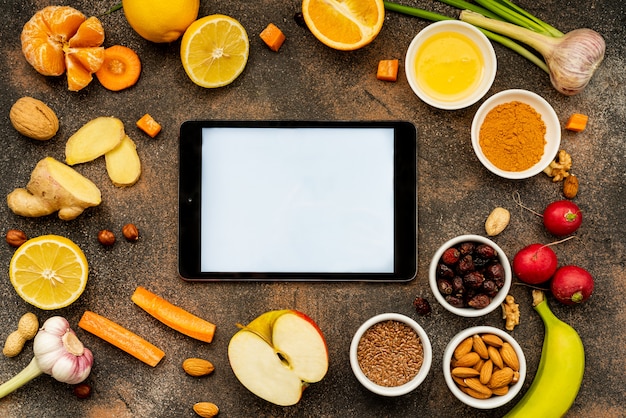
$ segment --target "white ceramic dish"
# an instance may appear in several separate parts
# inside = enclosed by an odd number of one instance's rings
[[[561,127],[557,114],[551,105],[544,99],[540,96],[530,91],[519,89],[510,89],[495,94],[486,100],[479,108],[474,117],[471,128],[471,139],[473,148],[480,162],[491,172],[505,178],[512,179],[523,179],[531,177],[543,171],[555,158],[559,150],[561,139]],[[543,156],[539,162],[527,170],[516,172],[502,170],[491,163],[485,156],[479,144],[479,136],[480,128],[484,121],[487,114],[495,107],[501,104],[512,102],[517,101],[525,103],[531,106],[541,115],[542,119],[546,126],[546,143]]]
[[[396,313],[384,313],[375,316],[364,322],[356,332],[352,340],[349,354],[351,367],[358,381],[366,388],[372,392],[383,396],[392,397],[404,395],[414,390],[424,381],[430,370],[432,362],[432,349],[430,341],[424,329],[414,320],[404,315]],[[402,322],[410,326],[417,334],[421,342],[423,349],[423,361],[420,369],[416,376],[410,381],[400,386],[389,387],[379,385],[371,381],[363,372],[359,364],[357,357],[357,350],[359,342],[366,331],[374,324],[388,320],[392,320]]]
[[[492,45],[486,36],[475,27],[465,22],[454,20],[445,20],[430,24],[419,32],[414,38],[408,47],[405,60],[405,70],[407,79],[412,89],[421,100],[434,107],[447,110],[461,109],[472,105],[482,98],[489,90],[495,78],[497,67],[497,59]],[[456,32],[466,36],[477,46],[483,58],[484,65],[481,79],[477,88],[470,94],[460,99],[453,101],[442,101],[427,94],[419,85],[414,68],[417,54],[424,42],[432,36],[442,32]]]
[[[504,251],[493,241],[483,236],[467,234],[455,237],[442,245],[435,253],[431,261],[429,268],[429,282],[432,292],[439,303],[447,310],[457,315],[464,317],[477,317],[485,315],[500,307],[510,289],[512,282],[512,273],[510,263]],[[437,285],[437,279],[436,275],[438,263],[446,249],[454,246],[463,242],[474,242],[487,244],[496,250],[500,261],[504,269],[505,278],[503,286],[487,307],[480,309],[470,308],[461,308],[453,306],[445,300],[444,296],[440,292]]]
[[[487,326],[478,326],[463,330],[453,337],[444,350],[443,365],[443,372],[446,383],[451,392],[461,401],[467,405],[479,409],[492,409],[504,405],[513,399],[519,392],[523,386],[527,370],[526,360],[523,351],[517,341],[506,332],[498,328]],[[487,399],[477,399],[461,391],[452,378],[450,365],[455,348],[465,339],[476,334],[483,334],[488,333],[497,335],[505,341],[510,343],[514,349],[519,360],[519,379],[516,383],[511,385],[507,394],[498,396],[493,396]]]

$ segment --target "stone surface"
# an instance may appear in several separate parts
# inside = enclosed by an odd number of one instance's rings
[[[249,62],[243,74],[230,86],[209,91],[191,84],[179,62],[179,41],[168,45],[151,44],[132,32],[121,11],[103,15],[116,1],[67,1],[87,15],[100,15],[106,34],[105,46],[120,44],[136,49],[143,63],[142,77],[134,88],[115,93],[107,91],[96,81],[79,93],[68,92],[64,77],[42,77],[27,64],[21,52],[19,37],[22,25],[47,2],[0,0],[0,106],[5,112],[1,119],[0,188],[2,195],[25,185],[36,162],[47,155],[63,160],[65,140],[89,119],[105,115],[121,117],[138,148],[144,171],[137,185],[124,189],[115,188],[108,179],[102,159],[77,167],[101,188],[104,202],[69,223],[52,216],[39,219],[21,219],[0,204],[1,231],[19,227],[30,237],[51,233],[67,236],[81,245],[92,267],[86,291],[72,306],[53,312],[40,311],[20,300],[6,277],[0,284],[0,338],[6,338],[24,312],[34,311],[42,321],[53,315],[64,315],[75,328],[84,310],[94,310],[147,338],[166,352],[166,358],[154,369],[81,330],[76,331],[97,358],[87,383],[94,387],[90,399],[78,400],[70,387],[44,375],[0,401],[0,416],[165,417],[193,417],[192,405],[199,401],[215,402],[224,416],[375,416],[498,417],[510,409],[513,403],[492,411],[473,410],[454,399],[444,383],[441,360],[446,343],[461,329],[482,324],[505,327],[498,311],[477,319],[458,319],[437,304],[427,285],[427,270],[432,254],[446,239],[465,233],[484,234],[483,223],[493,208],[500,205],[512,211],[511,225],[494,240],[511,256],[531,242],[549,243],[556,239],[544,231],[539,218],[515,204],[518,195],[525,206],[541,211],[549,202],[561,198],[561,187],[542,174],[520,182],[497,178],[482,167],[472,151],[469,134],[472,117],[481,102],[460,111],[437,110],[421,102],[410,90],[403,71],[395,84],[375,79],[379,59],[402,58],[413,36],[429,22],[388,12],[382,32],[372,44],[355,52],[338,52],[323,45],[292,19],[300,7],[300,1],[201,1],[200,16],[221,12],[239,20],[248,31],[251,46]],[[401,284],[351,283],[186,283],[177,276],[177,213],[178,127],[187,119],[409,120],[418,130],[418,272],[416,280]],[[576,201],[584,212],[584,222],[576,238],[554,248],[562,264],[577,264],[590,270],[597,281],[594,295],[584,306],[564,307],[549,299],[555,314],[578,330],[586,347],[586,372],[582,387],[567,417],[623,417],[626,322],[624,311],[625,242],[624,160],[626,156],[625,3],[607,0],[529,2],[520,0],[519,4],[564,31],[587,26],[600,32],[607,41],[606,59],[585,91],[570,98],[557,93],[545,73],[511,51],[495,44],[499,70],[489,95],[511,88],[524,88],[539,94],[552,104],[563,124],[572,112],[589,114],[589,125],[582,134],[563,131],[562,146],[572,155],[581,186]],[[326,335],[331,365],[325,380],[306,389],[300,404],[289,408],[275,407],[249,393],[235,378],[227,362],[227,346],[239,323],[246,323],[269,309],[297,308],[315,319]],[[415,392],[397,399],[382,399],[361,388],[349,367],[348,353],[351,337],[363,320],[381,312],[399,312],[416,318],[430,335],[434,352],[433,368],[427,379]],[[139,284],[218,325],[215,340],[210,344],[197,342],[163,326],[132,303],[129,296]],[[59,116],[60,129],[55,138],[43,144],[22,137],[11,127],[7,113],[12,103],[25,94],[45,101]],[[515,284],[511,291],[521,306],[521,324],[512,332],[525,350],[529,371],[524,390],[530,385],[539,361],[544,327],[531,306],[530,289]],[[212,375],[200,379],[187,376],[180,366],[186,357],[208,358],[217,368]],[[32,342],[19,357],[0,359],[0,380],[6,381],[29,363],[32,353]],[[280,27],[288,38],[278,53],[270,51],[257,36],[270,21]],[[163,125],[163,131],[154,140],[141,133],[133,124],[147,111]],[[112,229],[120,238],[111,249],[104,248],[96,241],[99,229]],[[416,295],[429,298],[434,312],[419,318],[411,304]],[[121,236],[121,227],[130,221],[138,226],[141,236],[137,243],[127,243]],[[449,14],[456,13],[449,6],[414,0],[405,2]],[[6,270],[14,249],[0,244],[0,261]]]

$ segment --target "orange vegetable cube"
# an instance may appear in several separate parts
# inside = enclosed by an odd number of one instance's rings
[[[277,26],[270,22],[267,27],[260,33],[260,37],[271,50],[275,52],[279,50],[286,38],[284,34]]]
[[[378,66],[377,75],[377,79],[385,81],[391,81],[395,82],[397,79],[399,63],[399,59],[390,59],[388,60],[380,60]]]
[[[583,131],[586,127],[588,120],[588,116],[583,114],[577,113],[573,113],[566,124],[565,129],[575,132],[579,132]]]
[[[151,115],[146,114],[138,120],[136,124],[138,128],[139,128],[151,137],[154,138],[161,130],[161,125],[153,119]]]

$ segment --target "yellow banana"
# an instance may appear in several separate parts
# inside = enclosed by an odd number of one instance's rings
[[[545,334],[541,357],[537,372],[531,386],[516,406],[507,414],[504,418],[555,418],[562,417],[569,410],[577,395],[583,378],[585,363],[584,348],[580,337],[574,328],[557,318],[550,309],[545,298],[543,291],[533,289],[533,306],[543,320],[545,328]]]

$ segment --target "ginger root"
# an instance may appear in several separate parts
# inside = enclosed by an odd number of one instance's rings
[[[543,170],[547,175],[553,178],[552,182],[557,182],[564,179],[570,175],[569,171],[572,165],[572,160],[570,155],[564,150],[560,150],[557,156],[557,159],[551,162],[550,165]]]
[[[101,203],[101,193],[97,186],[72,168],[51,157],[47,157],[38,162],[31,174],[30,181],[25,188],[17,188],[7,196],[7,202],[10,209],[17,215],[28,217],[36,217],[45,216],[58,211],[58,217],[63,220],[72,220],[79,216],[86,208],[96,206]]]
[[[506,320],[505,324],[505,328],[511,332],[517,324],[518,326],[520,322],[520,317],[519,304],[515,303],[514,297],[511,295],[506,295],[505,302],[501,304],[502,310],[502,318]]]

